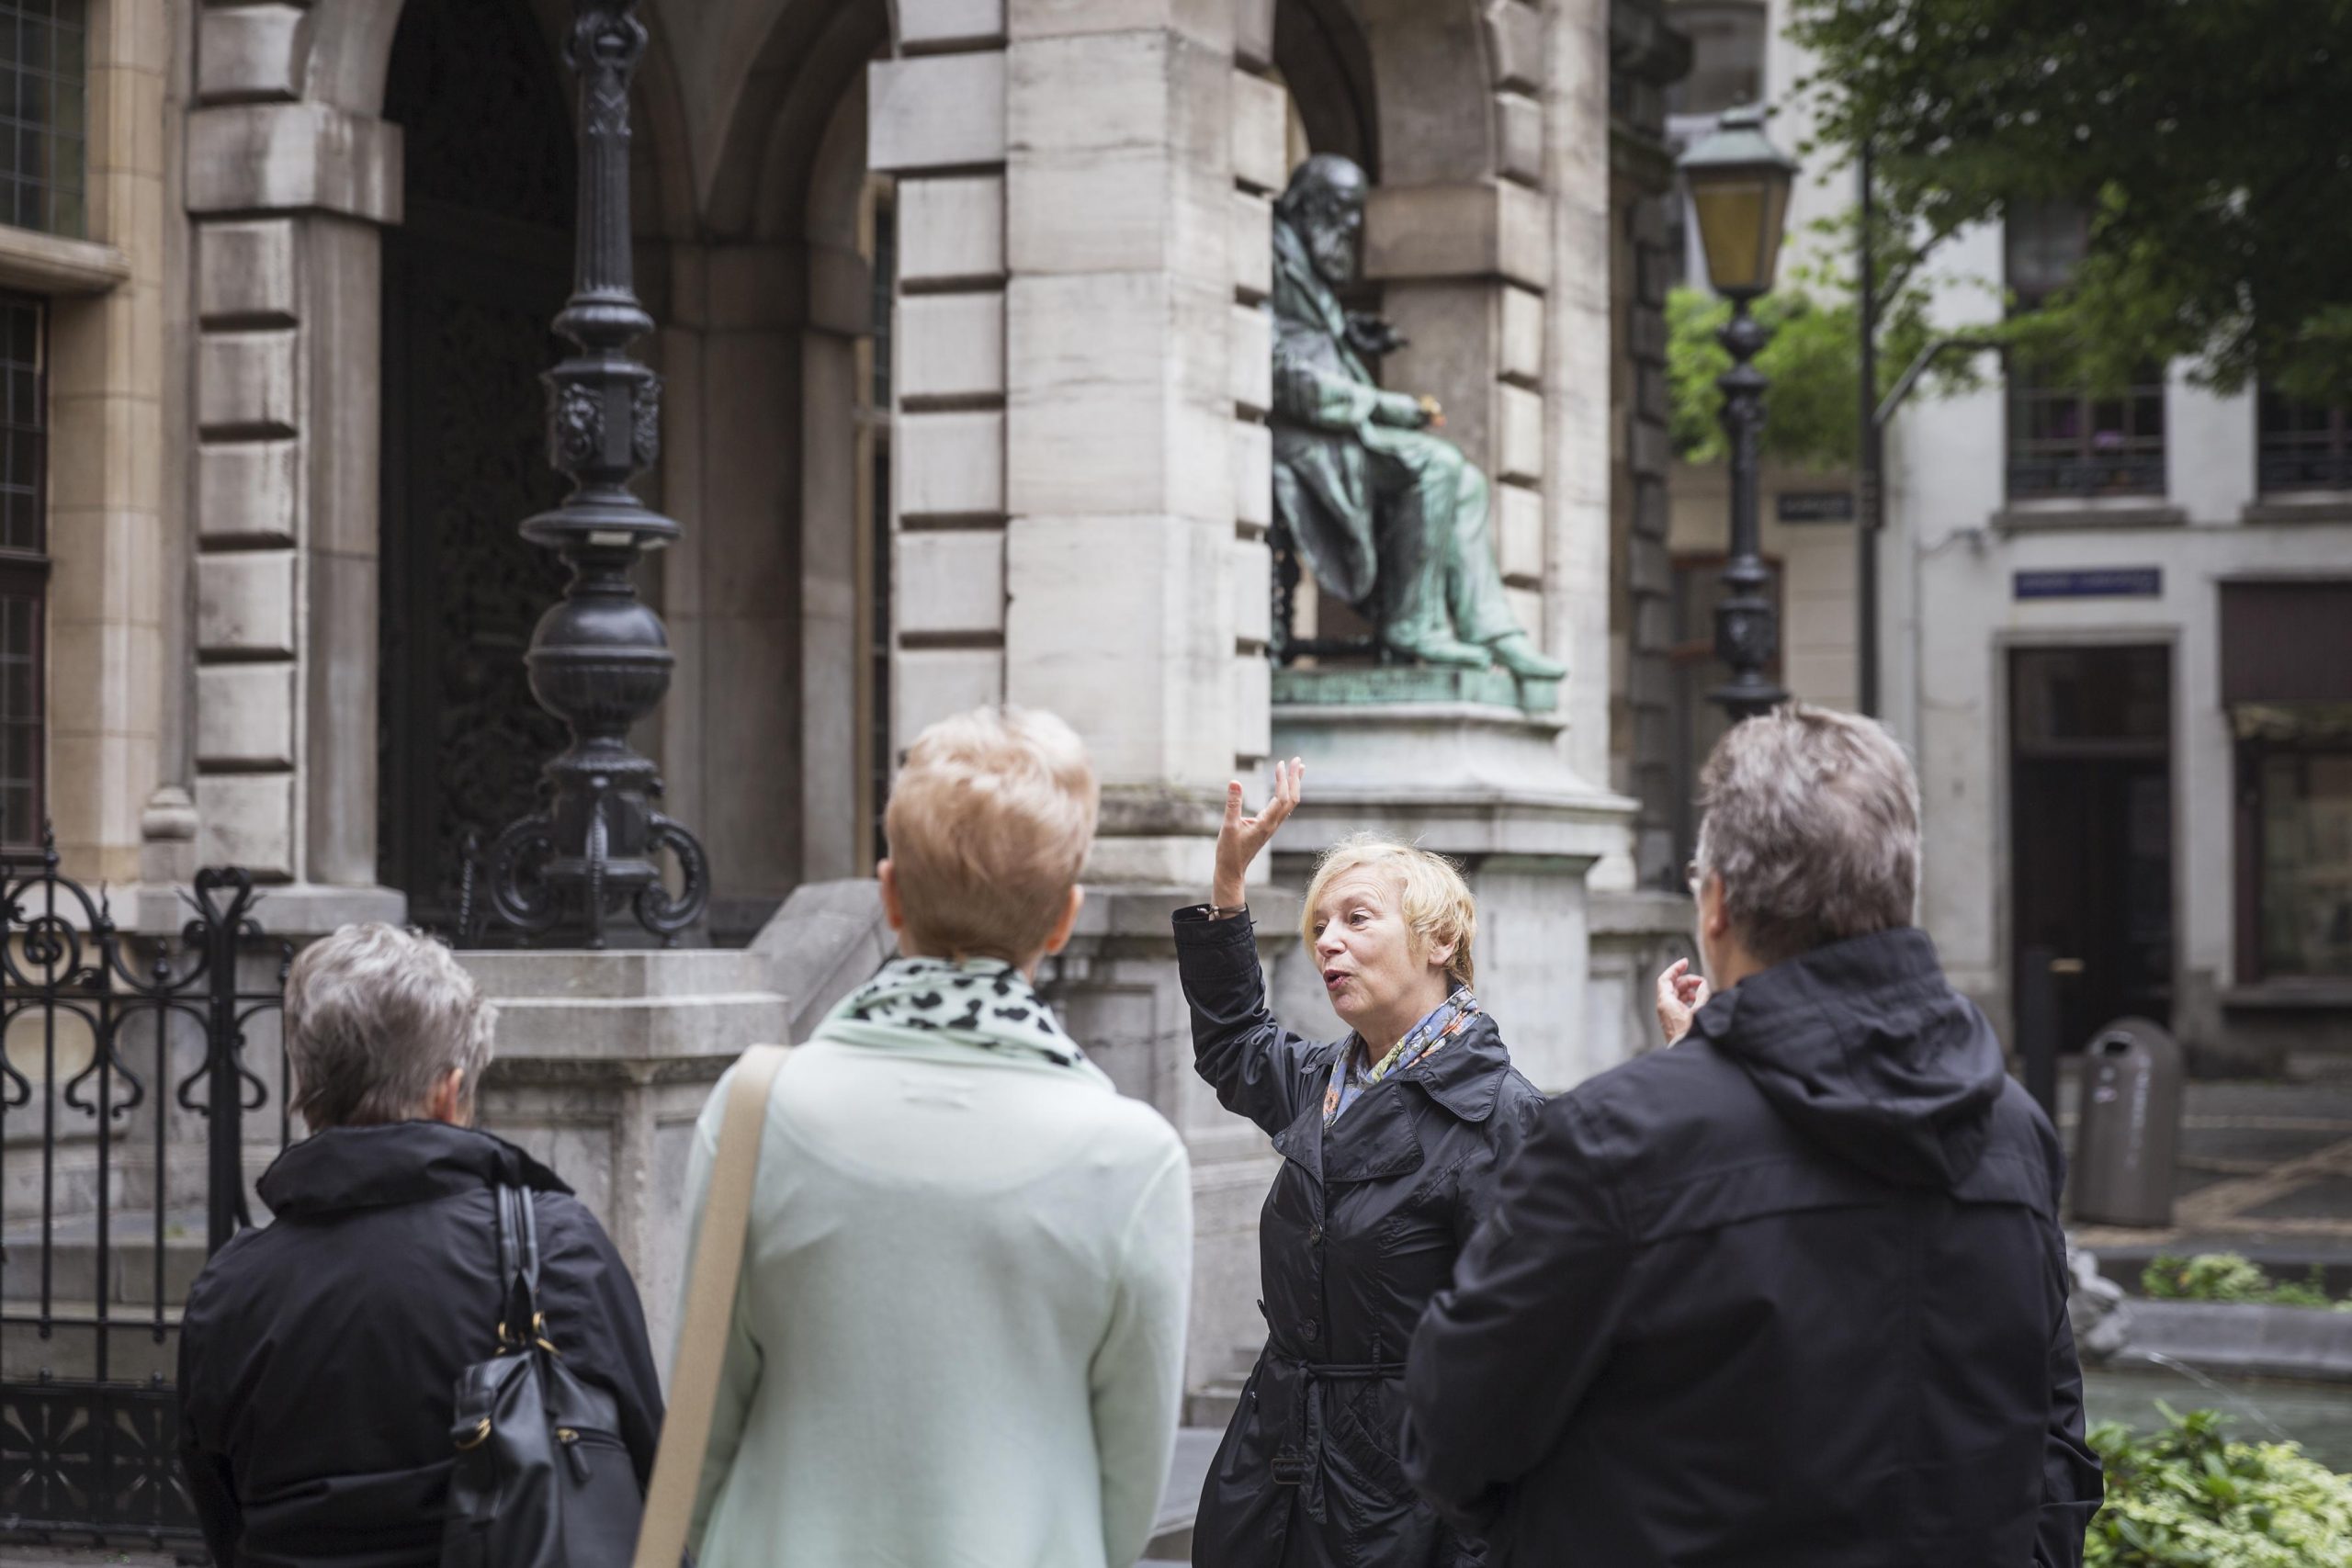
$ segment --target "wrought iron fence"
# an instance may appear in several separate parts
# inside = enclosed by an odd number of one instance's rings
[[[119,931],[107,902],[62,874],[52,837],[37,856],[0,857],[0,1539],[177,1544],[199,1539],[177,1463],[174,1376],[180,1303],[201,1260],[251,1221],[245,1191],[245,1116],[277,1103],[260,1151],[290,1136],[287,1060],[277,1050],[276,1094],[244,1059],[249,1028],[279,1008],[291,947],[265,948],[251,877],[239,868],[200,871],[177,939]]]
[[[1272,554],[1270,637],[1269,655],[1277,665],[1287,666],[1301,657],[1386,660],[1375,638],[1368,635],[1341,637],[1300,637],[1295,631],[1299,594],[1319,592],[1312,577],[1306,570],[1298,550],[1286,527],[1278,522],[1269,533],[1268,543]]]

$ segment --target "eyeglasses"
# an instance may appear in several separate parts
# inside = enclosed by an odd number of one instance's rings
[[[1702,879],[1701,864],[1694,858],[1687,863],[1685,868],[1685,876],[1688,886],[1694,896],[1699,892]]]

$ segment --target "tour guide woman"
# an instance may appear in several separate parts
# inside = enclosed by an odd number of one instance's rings
[[[1453,864],[1417,847],[1369,840],[1346,840],[1323,856],[1308,889],[1302,930],[1336,1012],[1352,1030],[1340,1043],[1317,1045],[1281,1028],[1269,1012],[1251,922],[1243,906],[1246,870],[1300,800],[1303,763],[1278,766],[1274,796],[1259,817],[1244,818],[1242,785],[1230,784],[1217,848],[1212,905],[1178,910],[1173,919],[1182,981],[1191,1010],[1197,1070],[1227,1107],[1255,1121],[1284,1157],[1260,1220],[1261,1279],[1269,1337],[1203,1488],[1193,1559],[1200,1568],[1441,1568],[1482,1561],[1479,1543],[1458,1535],[1417,1498],[1395,1459],[1403,1413],[1403,1364],[1415,1325],[1492,1201],[1498,1171],[1534,1121],[1542,1097],[1511,1066],[1498,1031],[1472,993],[1475,905]]]

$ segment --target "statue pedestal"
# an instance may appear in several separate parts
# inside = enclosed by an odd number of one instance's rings
[[[771,989],[768,964],[757,954],[741,950],[467,952],[459,958],[499,1010],[495,1056],[478,1094],[479,1124],[526,1148],[568,1181],[604,1224],[639,1286],[658,1364],[669,1366],[689,1229],[684,1211],[685,1169],[696,1120],[716,1080],[744,1047],[786,1038],[790,1012],[786,998]]]
[[[1636,805],[1583,781],[1565,761],[1559,744],[1563,720],[1487,701],[1367,702],[1279,702],[1272,712],[1276,756],[1306,761],[1306,798],[1278,843],[1274,875],[1283,886],[1304,888],[1316,853],[1347,834],[1369,831],[1419,844],[1462,863],[1477,900],[1476,989],[1526,1076],[1548,1092],[1562,1089],[1623,1057],[1617,1009],[1597,1018],[1589,999],[1589,930],[1587,873],[1600,858],[1623,851]],[[1326,1002],[1311,954],[1294,948],[1275,972],[1276,1011],[1296,1029],[1342,1032]],[[1315,682],[1342,692],[1384,671],[1284,671],[1291,695],[1315,692]],[[1456,672],[1397,670],[1396,675],[1459,679]]]

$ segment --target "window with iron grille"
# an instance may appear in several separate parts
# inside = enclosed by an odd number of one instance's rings
[[[45,814],[45,613],[49,564],[46,555],[47,407],[44,362],[46,306],[34,299],[0,294],[0,849],[22,849],[39,844]]]
[[[0,223],[78,238],[86,232],[86,0],[0,0]]]
[[[2352,490],[2352,423],[2344,409],[2301,402],[2265,389],[2258,399],[2258,483],[2264,493],[2298,490]]]
[[[2151,366],[2118,395],[2094,398],[2078,386],[2019,363],[2008,374],[2007,491],[2012,499],[2162,493],[2165,486],[2165,389],[2162,366]],[[2087,245],[2087,219],[2081,207],[2061,202],[2013,202],[2004,220],[2007,281],[2021,310],[2030,310],[2069,282]]]

